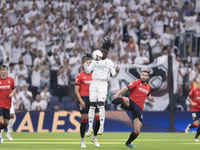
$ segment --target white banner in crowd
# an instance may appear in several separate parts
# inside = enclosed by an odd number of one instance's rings
[[[152,91],[151,93],[153,97],[155,97],[156,102],[152,103],[151,103],[147,100],[146,99],[144,110],[149,111],[164,111],[167,107],[169,104],[169,98],[167,82],[168,68],[168,56],[161,56],[156,59],[153,63],[146,65],[119,65],[120,69],[120,73],[119,73],[118,77],[121,81],[122,85],[122,89],[124,87],[133,81],[138,79],[140,78],[140,74],[142,70],[146,69],[150,71],[150,76],[149,83],[152,87]],[[174,94],[177,90],[177,79],[179,63],[176,61],[174,57],[173,58],[173,72],[174,90]]]

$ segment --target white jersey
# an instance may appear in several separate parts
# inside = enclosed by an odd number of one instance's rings
[[[87,74],[89,74],[92,70],[93,72],[92,79],[95,80],[107,81],[110,76],[110,72],[112,75],[112,77],[116,77],[117,75],[116,71],[115,71],[113,62],[109,59],[107,57],[106,59],[98,61],[94,61],[94,59],[90,65],[91,66],[88,66],[86,61],[84,64],[84,69]]]

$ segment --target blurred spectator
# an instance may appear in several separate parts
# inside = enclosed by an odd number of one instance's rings
[[[50,63],[48,57],[47,57],[40,63],[41,65],[44,69],[43,73],[42,71],[41,74],[41,87],[45,86],[49,86],[47,87],[50,88]]]
[[[164,46],[171,45],[172,41],[173,39],[174,41],[174,37],[170,32],[170,28],[168,27],[166,27],[165,32],[166,33],[162,34],[161,38],[163,45]]]
[[[158,35],[159,34],[154,34],[154,38],[151,39],[150,42],[151,51],[153,59],[158,58],[156,57],[162,56],[162,50],[163,44],[161,40]]]
[[[21,103],[19,106],[19,109],[17,110],[25,111],[26,110],[24,104]]]
[[[40,87],[41,80],[40,82],[41,78],[41,74],[44,70],[44,69],[38,62],[38,64],[33,66],[31,69],[31,75],[32,89],[33,97],[34,99],[36,95],[38,90]]]
[[[157,35],[162,36],[164,29],[164,21],[165,17],[161,14],[159,14],[159,15],[155,17],[154,22],[154,33],[159,34]]]
[[[140,39],[140,44],[143,45],[144,49],[149,52],[149,47],[150,49],[149,44],[149,40],[146,34],[143,34],[142,39]]]
[[[20,86],[16,86],[16,90],[15,94],[18,101],[18,106],[15,105],[15,100],[13,104],[15,110],[19,110],[18,109],[20,105],[21,104],[25,105],[23,103],[25,99],[24,95],[22,94],[21,93],[19,87]]]
[[[41,93],[40,94],[42,100],[46,101],[47,104],[49,104],[51,95],[49,91],[48,93],[48,87],[46,86],[44,86]]]
[[[31,108],[31,104],[33,96],[31,91],[28,91],[28,88],[29,84],[25,83],[23,86],[23,90],[19,93],[24,96],[23,102],[25,109],[29,111]]]
[[[47,106],[47,103],[43,100],[41,100],[41,98],[40,94],[38,94],[36,95],[36,99],[32,104],[31,109],[32,111],[39,110],[46,110]]]
[[[22,50],[22,54],[23,62],[26,63],[24,64],[28,66],[29,70],[30,70],[31,65],[32,67],[32,61],[33,63],[32,58],[32,50],[29,42],[27,41],[25,44],[25,45]]]
[[[140,45],[139,54],[139,56],[136,56],[135,60],[134,58],[134,64],[142,65],[145,64],[149,63],[149,60],[146,56],[142,45]]]
[[[37,56],[34,60],[34,61],[33,65],[37,65],[38,63],[41,64],[42,64],[45,59],[45,57],[43,57],[43,53],[42,50],[38,50]]]
[[[0,46],[0,65],[4,64],[6,60],[7,57],[6,54],[4,47],[1,45]]]
[[[59,104],[55,104],[54,107],[54,111],[58,111],[60,108]]]
[[[17,64],[20,57],[21,57],[22,51],[21,47],[19,45],[19,41],[18,40],[14,40],[12,44],[11,55],[11,62],[15,64]]]
[[[69,91],[68,88],[69,88],[68,83],[69,76],[68,76],[71,71],[69,67],[68,63],[66,59],[64,59],[64,66],[61,66],[58,72],[57,79],[58,83],[57,83],[58,85],[58,89],[57,89],[58,91],[58,95],[61,102],[61,98],[64,96],[68,96]]]
[[[57,51],[59,50],[55,49],[54,50],[53,56],[52,54],[50,58],[49,58],[51,66],[50,77],[50,81],[51,89],[53,89],[55,96],[57,93],[57,74],[61,64],[60,59],[57,53],[59,52]]]
[[[73,81],[75,78],[79,73],[79,68],[81,65],[81,57],[78,56],[78,52],[79,51],[75,50],[73,52],[73,57],[70,57],[69,62],[69,64],[71,68],[71,69],[70,77]]]
[[[23,85],[25,84],[27,79],[28,79],[28,74],[27,67],[23,64],[22,60],[20,63],[19,61],[19,66],[16,66],[16,70],[15,68],[16,73],[18,76],[18,83],[20,88],[22,89]]]
[[[15,64],[11,63],[10,62],[8,72],[8,76],[12,77],[14,79],[15,85],[16,87],[18,84],[18,76],[16,72],[14,70],[14,65]]]

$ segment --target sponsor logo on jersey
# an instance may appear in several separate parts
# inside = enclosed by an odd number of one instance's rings
[[[91,84],[92,81],[84,81],[85,84]]]
[[[200,97],[196,97],[197,100],[200,100]]]
[[[107,69],[107,66],[99,65],[95,65],[95,68],[102,70]]]
[[[10,85],[6,86],[0,86],[0,89],[10,89]]]
[[[138,90],[146,94],[148,94],[148,91],[140,87],[139,88]]]

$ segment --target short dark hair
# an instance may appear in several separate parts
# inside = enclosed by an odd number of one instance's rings
[[[14,63],[10,63],[9,66],[10,67],[14,67]]]
[[[9,68],[5,65],[1,65],[0,68],[1,69],[7,68],[7,69]]]
[[[105,37],[107,38],[103,38],[103,42],[104,41],[101,47],[103,49],[108,50],[111,48],[109,47],[114,48],[114,44],[111,38],[112,37]]]
[[[147,73],[148,73],[149,76],[150,72],[147,70],[142,70],[142,72]]]

